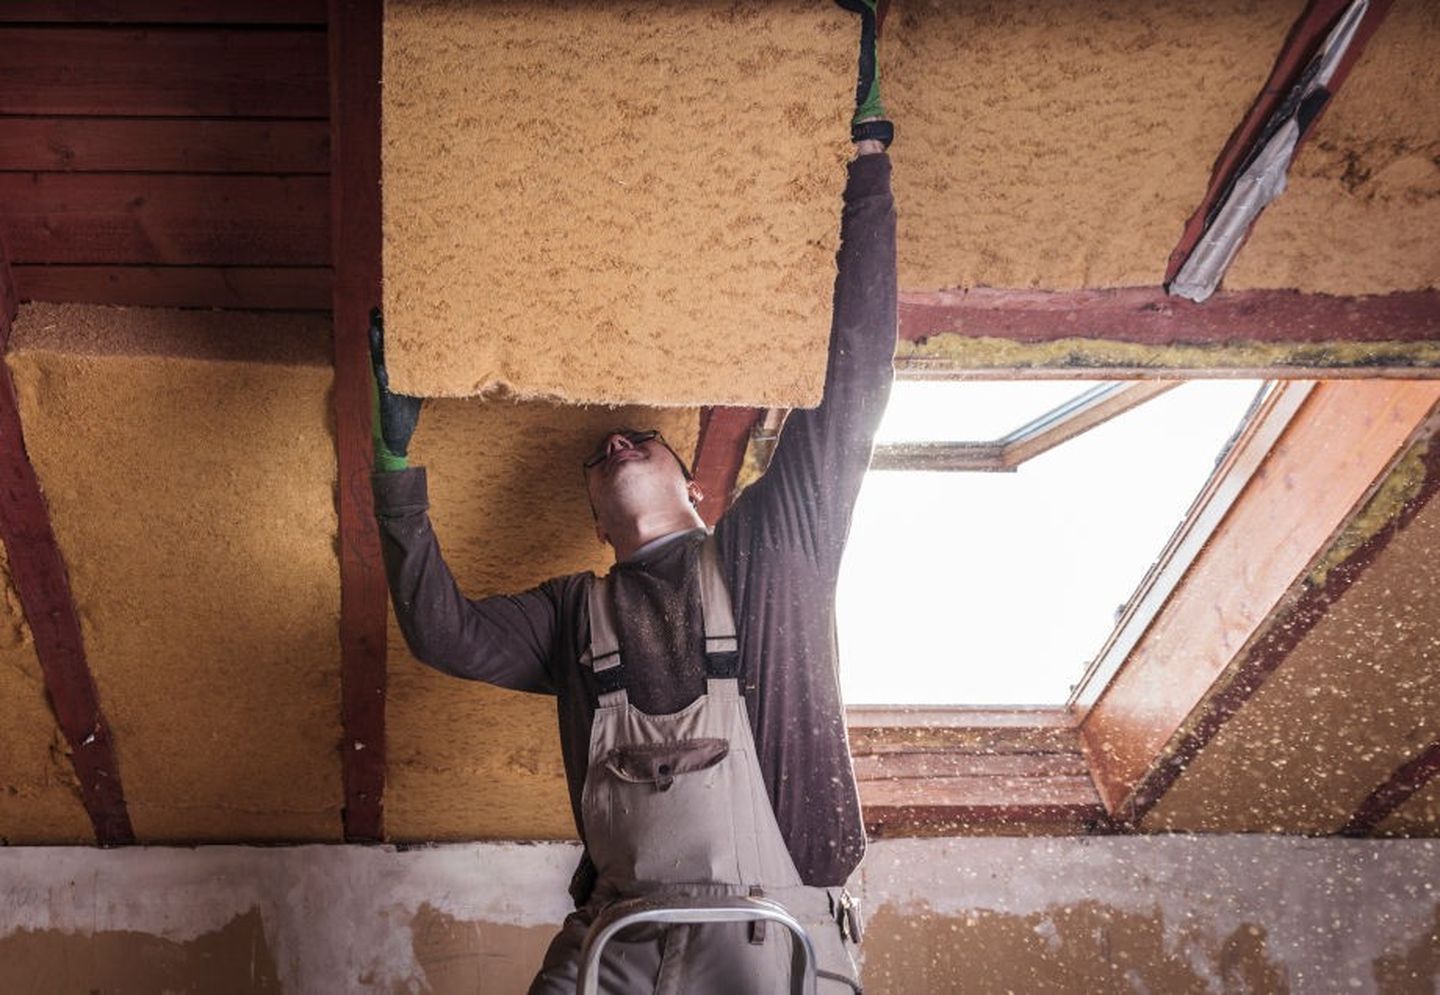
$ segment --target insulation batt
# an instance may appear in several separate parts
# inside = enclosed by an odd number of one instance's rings
[[[396,390],[430,397],[501,393],[587,403],[814,405],[822,393],[849,111],[853,103],[858,19],[830,3],[802,0],[486,3],[467,0],[391,0],[386,11],[383,116],[384,256],[388,362]]]

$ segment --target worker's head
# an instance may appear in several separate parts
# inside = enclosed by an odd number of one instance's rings
[[[609,542],[611,533],[625,524],[647,517],[683,512],[698,505],[703,495],[685,463],[658,431],[621,428],[607,433],[583,464],[587,491],[595,518],[597,534],[602,541]]]

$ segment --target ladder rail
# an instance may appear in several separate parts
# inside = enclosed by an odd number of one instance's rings
[[[581,949],[581,962],[577,982],[577,995],[600,995],[599,982],[601,958],[605,945],[621,930],[639,924],[677,925],[711,923],[769,921],[784,926],[794,937],[791,987],[792,995],[816,995],[816,957],[813,942],[802,924],[784,907],[769,899],[741,896],[665,896],[622,900],[607,907],[592,924]]]

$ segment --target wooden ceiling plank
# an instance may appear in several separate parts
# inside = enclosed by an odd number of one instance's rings
[[[120,173],[0,173],[0,216],[14,263],[321,266],[329,266],[329,179],[323,176],[259,176]]]
[[[0,361],[0,538],[6,546],[12,580],[31,630],[48,697],[69,748],[84,805],[94,827],[97,842],[102,845],[133,844],[134,838],[109,727],[101,709],[97,690],[86,656],[83,638],[64,560],[58,545],[41,488],[26,451],[15,388],[8,364]],[[6,347],[18,303],[3,244],[0,238],[0,351]]]
[[[215,0],[6,0],[0,7],[0,23],[124,23],[223,24],[276,24],[324,26],[326,17],[325,0]]]
[[[8,118],[0,129],[0,171],[61,172],[144,172],[237,173],[327,175],[330,167],[329,130],[326,120],[216,118],[83,117]]]
[[[1308,581],[1308,570],[1355,515],[1395,461],[1423,429],[1440,396],[1440,386],[1423,380],[1360,384],[1320,383],[1211,541],[1209,547],[1081,722],[1081,742],[1109,812],[1129,824],[1138,824],[1229,717],[1248,700],[1339,595],[1429,497],[1403,511],[1317,586]],[[1248,578],[1244,586],[1233,583],[1236,575]]]
[[[329,0],[331,89],[333,245],[345,248],[335,254],[333,302],[335,362],[334,404],[339,481],[338,504],[341,575],[342,716],[343,720],[344,834],[348,842],[384,839],[386,650],[388,595],[370,483],[373,461],[371,437],[371,374],[368,349],[368,314],[381,301],[380,94],[383,10],[382,0]]]
[[[900,340],[918,343],[944,333],[1036,343],[1076,338],[1100,339],[1146,345],[1189,344],[1367,342],[1426,342],[1440,339],[1440,290],[1404,291],[1358,298],[1280,290],[1220,291],[1202,305],[1169,296],[1159,287],[1133,287],[1102,290],[1055,291],[987,288],[941,291],[910,291],[900,293]]]
[[[1169,259],[1163,283],[1167,285],[1173,280],[1204,233],[1207,219],[1227,190],[1234,176],[1260,137],[1268,120],[1285,99],[1312,56],[1349,4],[1351,0],[1310,0],[1284,42],[1270,75],[1249,110],[1229,138],[1217,158],[1207,190],[1196,210],[1186,222],[1179,241]],[[1326,88],[1332,95],[1337,92],[1392,5],[1392,0],[1371,0],[1369,8],[1359,25],[1348,49],[1339,63]],[[1296,147],[1296,156],[1324,113],[1323,105],[1311,125],[1300,137]]]
[[[730,506],[752,431],[764,413],[763,409],[719,406],[703,409],[693,465],[693,476],[703,492],[698,510],[706,524],[712,527]]]
[[[52,27],[0,26],[0,114],[324,118],[328,112],[325,32],[298,29],[216,28]]]
[[[251,310],[328,311],[332,308],[332,275],[329,267],[259,267],[19,265],[12,267],[20,300],[143,307],[218,308]]]

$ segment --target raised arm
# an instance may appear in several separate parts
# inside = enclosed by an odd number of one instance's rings
[[[378,311],[372,314],[371,347],[375,378],[374,435],[376,470],[372,482],[385,566],[397,620],[411,652],[424,663],[446,673],[522,691],[555,693],[555,684],[550,668],[551,653],[558,616],[559,583],[551,582],[517,595],[471,600],[463,595],[442,555],[428,515],[427,481],[424,469],[408,467],[407,448],[420,413],[420,399],[390,393],[384,359],[382,323]]]
[[[800,545],[830,572],[838,571],[852,510],[871,455],[874,435],[886,405],[893,377],[893,359],[897,330],[897,300],[895,266],[895,211],[890,189],[890,159],[878,147],[850,162],[845,192],[828,364],[823,399],[817,408],[796,410],[788,417],[767,473],[742,494],[720,525],[722,532],[739,526],[753,532],[760,545]]]
[[[887,403],[893,376],[893,356],[897,334],[895,211],[890,186],[890,161],[885,151],[894,135],[881,100],[876,52],[878,32],[876,0],[836,0],[839,5],[860,15],[861,30],[855,111],[850,129],[857,155],[849,165],[843,205],[826,379],[822,403],[814,409],[793,411],[786,423],[769,468],[760,481],[745,491],[716,528],[723,542],[729,534],[753,549],[782,547],[807,553],[824,573],[837,574],[852,512],[871,454],[874,435]]]

